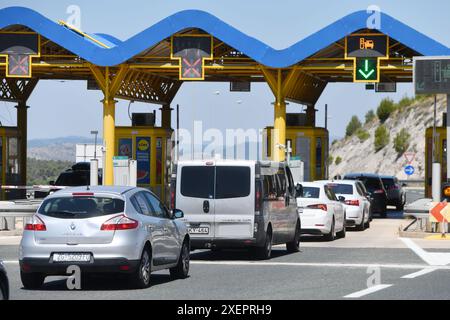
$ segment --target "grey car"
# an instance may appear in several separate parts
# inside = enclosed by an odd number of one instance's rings
[[[67,267],[75,265],[79,267],[82,273],[126,273],[136,288],[145,288],[150,286],[150,272],[169,268],[172,278],[186,278],[189,271],[190,239],[185,223],[181,220],[184,212],[177,210],[169,211],[155,195],[146,189],[133,187],[117,187],[97,186],[69,188],[59,191],[45,198],[36,213],[26,225],[19,249],[19,258],[21,278],[24,287],[32,289],[41,287],[47,275],[67,275]]]
[[[0,300],[8,300],[9,298],[9,284],[6,270],[4,266],[2,261],[0,259]]]

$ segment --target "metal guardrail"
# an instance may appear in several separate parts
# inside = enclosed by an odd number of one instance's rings
[[[42,200],[21,200],[13,202],[0,201],[0,230],[15,230],[16,222],[16,218],[23,218],[22,222],[24,227],[26,220],[25,218],[33,216],[37,210]]]

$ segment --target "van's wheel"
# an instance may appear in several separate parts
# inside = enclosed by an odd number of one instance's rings
[[[141,289],[147,288],[150,286],[151,266],[151,262],[152,260],[151,255],[151,251],[147,248],[145,248],[143,252],[137,269],[132,275],[132,279],[131,279],[133,284],[136,288]]]
[[[360,224],[356,226],[356,230],[359,231],[364,231],[365,229],[365,214],[363,214],[362,220]]]
[[[45,279],[45,275],[41,273],[27,273],[20,271],[20,275],[22,283],[25,289],[37,289],[41,288],[43,284]]]
[[[295,234],[294,238],[295,239],[291,242],[286,243],[286,247],[288,252],[291,253],[295,253],[300,251],[300,246],[301,228],[300,223],[301,222],[297,221]]]
[[[343,228],[340,232],[337,232],[337,237],[340,238],[345,238],[346,236],[346,217],[344,217]]]
[[[256,248],[256,253],[257,257],[261,260],[265,260],[270,259],[271,255],[272,247],[272,232],[270,228],[267,232],[265,241],[264,246]]]
[[[180,256],[178,260],[178,262],[176,266],[172,268],[170,268],[170,276],[174,279],[184,279],[188,277],[190,262],[190,250],[189,246],[188,241],[184,241],[183,245],[181,249]]]
[[[333,218],[330,232],[329,233],[324,235],[325,240],[328,241],[334,241],[336,237],[335,226],[335,220],[333,215]]]

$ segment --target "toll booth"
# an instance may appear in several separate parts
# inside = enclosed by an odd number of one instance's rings
[[[0,155],[0,171],[1,175],[0,177],[2,186],[8,185],[17,186],[22,184],[22,174],[24,171],[21,167],[23,162],[20,157],[26,154],[26,152],[20,152],[20,135],[17,127],[6,127],[2,126],[0,129],[0,146],[1,150]],[[25,198],[25,194],[23,190],[1,190],[1,200],[12,200]]]
[[[425,196],[432,199],[432,176],[433,154],[433,128],[428,128],[426,131],[425,156]],[[441,164],[441,181],[443,182],[447,181],[447,132],[446,127],[436,127],[436,133],[437,137],[436,140],[436,161]]]
[[[308,182],[309,181],[322,180],[326,179],[326,163],[329,141],[329,131],[323,128],[299,126],[286,126],[286,146],[289,141],[292,149],[291,156],[304,162],[304,181]],[[267,158],[271,158],[272,142],[272,133],[273,127],[267,127],[265,134],[266,140],[264,153]]]
[[[173,130],[159,127],[147,126],[132,126],[128,127],[120,126],[115,128],[115,155],[129,158],[137,161],[137,186],[147,188],[151,190],[163,200],[168,199],[168,188],[169,172],[171,160],[171,154],[172,146],[171,137]]]

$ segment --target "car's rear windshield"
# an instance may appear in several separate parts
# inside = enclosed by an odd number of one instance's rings
[[[58,198],[52,198],[45,200],[40,207],[38,213],[47,216],[65,219],[82,219],[108,215],[124,212],[124,201],[116,198],[100,197],[60,197]]]
[[[382,180],[385,187],[390,187],[395,186],[395,180],[392,178],[383,178]]]
[[[372,191],[381,189],[382,187],[379,179],[377,178],[373,178],[361,177],[363,178],[358,178],[358,180],[362,181],[368,191]]]
[[[304,185],[303,190],[303,194],[301,197],[301,198],[305,198],[318,199],[320,196],[320,188],[312,187],[305,187]]]
[[[328,184],[328,186],[335,194],[339,194],[352,195],[353,193],[353,186],[349,184]]]
[[[181,194],[186,197],[198,198],[207,199],[212,199],[214,195],[214,181],[215,167],[211,166],[188,166],[182,168],[181,175]]]
[[[224,199],[241,198],[246,197],[250,195],[250,167],[221,166],[217,166],[216,169],[216,182],[215,199]]]

